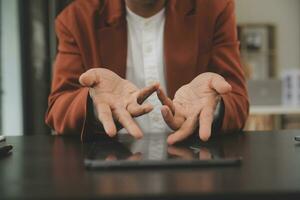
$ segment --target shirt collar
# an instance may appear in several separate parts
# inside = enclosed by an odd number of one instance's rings
[[[148,18],[145,18],[138,15],[133,12],[127,7],[126,8],[127,20],[128,20],[132,22],[141,27],[145,26],[146,25],[156,25],[158,24],[165,19],[165,8],[164,8],[160,11],[154,15]]]

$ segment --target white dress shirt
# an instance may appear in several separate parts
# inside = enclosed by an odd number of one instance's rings
[[[163,40],[165,23],[165,9],[162,9],[160,12],[149,18],[144,18],[135,14],[127,7],[127,20],[128,40],[127,63],[126,79],[130,81],[140,88],[148,86],[155,82],[159,82],[162,88],[166,92],[165,70]],[[155,93],[146,100],[154,106],[154,111],[135,119],[145,134],[150,133],[161,133],[170,130],[164,121],[160,112],[161,104]]]

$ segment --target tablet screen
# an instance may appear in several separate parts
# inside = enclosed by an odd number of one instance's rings
[[[181,143],[171,146],[167,145],[166,140],[166,134],[148,134],[140,140],[136,140],[128,135],[121,135],[116,139],[97,140],[90,145],[85,161],[85,166],[89,169],[100,169],[107,168],[105,169],[118,168],[142,168],[149,167],[151,168],[156,167],[160,168],[167,167],[199,167],[222,166],[228,166],[239,165],[241,162],[241,157],[227,157],[225,156],[221,146],[217,144],[212,145],[208,143],[203,143],[196,139],[192,138]]]

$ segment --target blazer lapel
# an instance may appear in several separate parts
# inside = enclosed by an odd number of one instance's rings
[[[101,67],[107,68],[113,71],[119,75],[124,79],[126,75],[127,51],[127,24],[125,14],[125,9],[124,2],[120,0],[110,0],[106,1],[107,11],[106,13],[103,13],[105,21],[101,27],[99,27],[97,32],[99,40],[100,52],[100,57]]]
[[[202,28],[197,25],[202,23],[200,18],[202,17],[197,15],[195,10],[196,6],[193,4],[197,3],[193,0],[169,0],[166,11],[166,19],[164,41],[164,48],[166,68],[166,75],[168,94],[172,99],[177,90],[183,85],[188,83],[197,75],[198,71],[197,65],[199,50],[199,46],[202,46],[201,49],[206,49],[207,45],[205,41],[207,36],[202,33],[208,32],[205,28],[205,23]],[[203,23],[207,19],[203,15]],[[203,36],[203,38],[199,39]]]

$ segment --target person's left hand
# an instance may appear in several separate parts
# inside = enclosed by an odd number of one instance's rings
[[[168,137],[167,142],[171,145],[184,139],[191,135],[199,125],[199,136],[201,140],[206,141],[211,137],[211,129],[214,117],[215,110],[218,103],[221,99],[221,95],[231,92],[232,86],[221,76],[214,73],[207,72],[199,75],[190,83],[181,87],[176,93],[173,101],[166,96],[162,89],[158,89],[157,94],[163,105],[161,112],[165,121],[171,129],[176,131]]]

